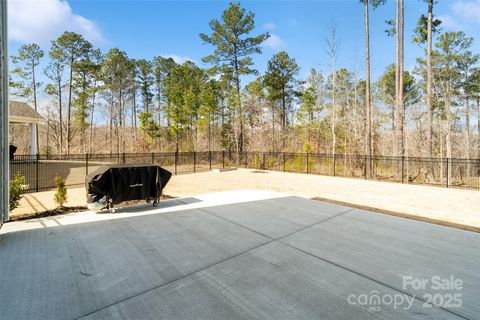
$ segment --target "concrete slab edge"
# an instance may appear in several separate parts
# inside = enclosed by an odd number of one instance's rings
[[[313,197],[312,200],[321,201],[345,206],[368,211],[399,217],[407,219],[413,220],[450,227],[472,232],[480,233],[480,227],[477,227],[448,221],[437,219],[420,216],[402,212],[395,211],[374,207],[336,200],[331,199],[322,197]]]

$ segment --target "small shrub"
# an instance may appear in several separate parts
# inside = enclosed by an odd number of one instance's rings
[[[60,208],[65,203],[67,199],[67,190],[65,186],[65,182],[60,176],[56,176],[55,179],[56,191],[54,197],[55,204],[56,202]]]
[[[303,152],[311,154],[310,153],[312,152],[312,148],[309,142],[305,142],[303,148]]]
[[[12,181],[10,181],[9,188],[9,210],[10,212],[17,208],[22,197],[22,191],[23,191],[27,190],[29,186],[26,183],[25,177],[18,173],[16,173]]]

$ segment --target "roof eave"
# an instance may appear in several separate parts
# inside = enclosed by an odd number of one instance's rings
[[[37,124],[41,124],[45,122],[45,119],[28,117],[18,116],[10,115],[9,120],[10,123],[20,123]]]

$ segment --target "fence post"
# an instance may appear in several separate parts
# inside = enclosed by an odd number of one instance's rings
[[[39,155],[37,152],[36,157],[36,192],[40,191],[39,190],[39,185],[38,181],[39,177]]]
[[[306,172],[308,175],[309,171],[309,155],[307,151],[306,156]]]
[[[174,163],[174,168],[175,168],[174,170],[176,176],[177,174],[177,165],[178,151],[175,152]]]
[[[265,152],[262,152],[263,157],[262,162],[263,160],[263,165],[262,163],[263,168],[261,169],[265,170],[266,169],[265,162]]]
[[[285,152],[283,152],[283,172],[287,171],[286,170],[286,161]]]
[[[450,175],[449,170],[450,158],[447,158],[446,171],[446,188],[449,188],[449,179]]]
[[[333,175],[335,178],[336,174],[336,157],[334,152],[333,157]]]
[[[225,168],[225,150],[222,150],[222,168]]]
[[[401,175],[402,175],[401,179],[402,185],[404,182],[404,157],[402,154],[401,165],[402,169],[401,170]]]
[[[365,155],[364,158],[364,179],[367,180],[367,164],[368,166],[367,161],[367,155]]]
[[[122,155],[122,162],[125,163],[126,163],[126,159],[125,152],[123,152]]]
[[[196,153],[194,150],[193,155],[193,159],[194,173],[196,172]]]
[[[89,160],[88,153],[88,151],[85,155],[85,165],[86,175],[88,175]]]
[[[209,168],[210,172],[212,168],[212,153],[210,149],[209,151]]]
[[[151,163],[154,164],[154,154],[152,151],[151,156]]]

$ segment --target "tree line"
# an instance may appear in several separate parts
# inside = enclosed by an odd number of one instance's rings
[[[472,50],[474,39],[463,32],[442,32],[441,21],[433,16],[434,0],[426,0],[426,14],[419,17],[412,41],[424,49],[425,55],[418,58],[414,70],[406,71],[404,67],[404,0],[396,0],[395,19],[387,21],[387,34],[396,38],[396,59],[375,82],[371,80],[370,69],[369,11],[384,4],[385,0],[361,0],[365,22],[365,75],[338,66],[337,59],[340,49],[336,26],[330,24],[325,45],[330,61],[328,70],[311,69],[306,79],[300,79],[298,62],[284,50],[272,55],[264,73],[260,75],[253,62],[253,56],[262,53],[261,45],[270,35],[266,33],[255,34],[255,15],[236,3],[230,3],[220,18],[210,20],[210,34],[199,34],[200,40],[212,47],[212,53],[201,60],[209,67],[203,68],[191,61],[177,63],[172,58],[156,56],[151,59],[132,59],[121,49],[115,48],[103,53],[77,33],[67,31],[51,43],[49,51],[45,52],[35,43],[22,45],[12,59],[14,67],[10,75],[10,95],[29,101],[46,116],[48,125],[42,128],[42,152],[63,154],[78,153],[228,150],[238,152],[249,150],[411,156],[474,158],[480,156],[480,80],[479,55]],[[39,92],[48,97],[48,103],[39,107]],[[37,76],[42,72],[48,78],[47,84],[40,83]],[[476,114],[478,121],[476,134],[470,125]],[[38,70],[41,60],[47,58],[49,63],[43,70]],[[246,76],[253,81],[243,83]]]

